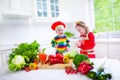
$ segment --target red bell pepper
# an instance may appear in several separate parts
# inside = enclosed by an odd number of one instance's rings
[[[49,55],[48,58],[49,59],[55,59],[57,57],[53,55]]]
[[[56,58],[62,60],[63,60],[63,55],[58,53],[57,55],[56,53]]]
[[[50,65],[60,63],[64,63],[63,60],[57,59],[58,58],[54,59],[50,59],[49,62]]]

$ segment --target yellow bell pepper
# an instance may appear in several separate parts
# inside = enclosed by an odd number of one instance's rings
[[[63,59],[63,60],[64,63],[68,63],[69,61],[69,57],[68,56],[64,56]]]
[[[29,69],[32,70],[36,70],[37,68],[37,64],[35,63],[30,63],[29,65]]]

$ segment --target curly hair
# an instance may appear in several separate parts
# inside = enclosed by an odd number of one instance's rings
[[[86,35],[89,31],[88,28],[84,22],[82,21],[77,21],[76,24],[75,29],[77,27],[81,27],[85,29],[86,31]]]

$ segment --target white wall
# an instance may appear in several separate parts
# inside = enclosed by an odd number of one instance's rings
[[[88,2],[88,0],[65,0],[63,1],[61,0],[60,3],[61,6],[60,7],[61,15],[60,13],[60,18],[64,21],[70,22],[74,22],[80,20],[87,21],[88,17],[87,9],[88,7],[87,8]]]
[[[2,12],[6,10],[8,10],[6,9],[10,6],[8,4],[10,3],[8,1],[10,0],[0,0],[0,23],[2,20]]]
[[[8,24],[2,24],[0,27],[0,44],[14,44],[24,42],[30,42],[34,40],[37,40],[39,42],[49,41],[50,39],[50,37],[51,39],[53,34],[54,36],[54,32],[51,30],[49,25],[51,24],[46,24],[46,23],[38,25],[39,24],[32,24],[32,25],[25,23],[27,24],[20,23],[20,24],[18,23],[14,24],[10,23]]]
[[[60,10],[61,14],[60,15],[60,19],[63,21],[71,22],[75,22],[79,20],[81,20],[85,22],[87,25],[88,23],[88,27],[90,27],[90,30],[93,30],[95,26],[94,21],[94,4],[93,0],[67,0],[63,1],[61,0],[60,4],[61,6],[60,5]]]

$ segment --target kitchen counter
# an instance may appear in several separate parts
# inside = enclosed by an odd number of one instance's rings
[[[28,72],[24,71],[10,72],[7,68],[6,71],[2,71],[4,70],[6,70],[1,68],[0,69],[0,80],[91,80],[89,79],[83,75],[79,74],[69,74],[71,75],[66,74],[64,69],[45,69],[33,70]],[[120,62],[118,60],[114,59],[108,59],[106,63],[105,68],[108,72],[108,73],[112,73],[113,78],[111,79],[114,80],[120,80],[120,72],[118,72],[120,67]],[[100,65],[101,59],[91,59],[91,61],[93,61],[95,65],[93,66],[98,67],[99,63]],[[2,72],[4,73],[1,73]]]

